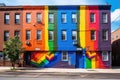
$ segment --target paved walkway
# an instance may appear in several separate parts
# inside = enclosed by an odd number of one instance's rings
[[[48,73],[120,73],[120,68],[108,69],[75,69],[61,68],[34,68],[22,67],[18,67],[16,68],[17,70],[15,71],[22,72],[35,72]],[[0,72],[10,71],[11,67],[0,67]]]

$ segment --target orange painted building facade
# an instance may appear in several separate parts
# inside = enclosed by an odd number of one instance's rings
[[[45,26],[44,22],[45,24],[44,20],[45,22],[44,17],[44,10],[45,12],[44,7],[38,6],[39,7],[31,6],[23,6],[23,27],[24,25],[22,32],[23,30],[22,42],[23,40],[23,47],[24,47],[26,51],[35,51],[44,50],[45,48],[45,38],[43,34],[45,34]],[[30,35],[31,35],[29,40],[26,40],[26,31],[29,30],[30,30]],[[39,15],[39,12],[42,17],[41,18],[41,22],[37,22],[37,14],[36,16],[37,12]],[[38,41],[37,38],[37,34],[36,36],[37,30],[40,30],[41,37]],[[26,17],[27,15],[25,14],[30,14],[30,19],[31,17],[30,22],[26,22]]]

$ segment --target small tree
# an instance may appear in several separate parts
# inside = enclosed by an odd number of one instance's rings
[[[7,57],[8,55],[8,59],[9,58],[12,65],[13,69],[15,69],[15,65],[20,59],[20,57],[19,57],[22,52],[23,52],[22,43],[19,38],[18,36],[13,37],[15,38],[10,38],[9,40],[4,43],[4,53]]]

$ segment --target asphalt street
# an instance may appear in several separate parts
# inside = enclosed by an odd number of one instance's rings
[[[18,72],[14,71],[16,72],[12,71],[8,71],[6,72],[0,72],[0,80],[25,80],[29,79],[30,80],[35,80],[33,79],[38,80],[43,80],[41,79],[46,80],[57,80],[55,79],[60,80],[80,80],[84,79],[82,80],[88,80],[86,79],[91,80],[98,80],[96,79],[101,80],[108,80],[106,79],[111,80],[120,80],[120,73],[47,73],[41,72],[43,73],[39,72]]]

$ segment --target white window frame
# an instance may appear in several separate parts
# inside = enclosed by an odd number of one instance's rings
[[[54,41],[54,31],[48,31],[48,36],[50,37],[51,36],[53,38],[49,39],[51,38],[47,38],[52,41],[53,39]]]
[[[9,13],[5,13],[4,16],[4,22],[5,24],[9,24],[10,22],[10,14]],[[8,20],[8,21],[7,22],[7,20]]]
[[[61,39],[64,40],[62,41],[67,40],[67,31],[66,30],[62,30],[61,35]],[[65,36],[65,39],[63,39],[63,36]]]
[[[63,23],[67,23],[67,14],[65,13],[61,13],[61,22]]]
[[[31,22],[31,13],[26,13],[26,22],[29,23]]]
[[[68,52],[64,51],[62,52],[62,56],[61,60],[64,61],[68,61]],[[64,55],[65,52],[66,55]],[[63,58],[66,57],[66,59]]]
[[[109,56],[107,51],[103,51],[102,54],[102,61],[109,61]]]
[[[105,41],[109,40],[108,39],[108,30],[107,29],[103,29],[102,32],[102,39]],[[104,38],[105,36],[105,40]]]
[[[72,13],[72,23],[77,23],[77,13]]]
[[[108,14],[103,12],[102,15],[102,23],[108,23]]]
[[[4,41],[7,41],[9,38],[9,31],[4,31]]]
[[[38,23],[42,23],[42,14],[41,13],[37,13],[36,15],[37,21]]]
[[[26,30],[26,40],[29,40],[31,39],[31,31],[30,30]],[[29,38],[27,39],[27,35],[28,35],[27,31],[29,31]]]
[[[36,30],[36,38],[37,40],[41,40],[42,38],[42,31],[40,30]],[[38,38],[39,35],[40,38]],[[38,32],[39,32],[39,33],[38,34]]]
[[[95,13],[90,13],[90,21],[91,23],[95,23],[96,21],[96,17]],[[92,20],[93,18],[93,22]],[[93,15],[93,16],[92,17],[92,15]]]
[[[77,39],[77,31],[75,30],[73,30],[72,33],[72,40],[78,40]],[[74,39],[73,38],[74,36],[76,38]]]
[[[20,24],[20,13],[15,13],[15,24]],[[16,21],[19,20],[19,22]]]
[[[54,23],[54,13],[49,13],[49,23]]]
[[[95,30],[91,30],[91,36],[91,40],[93,40],[93,41],[96,40],[96,31]],[[92,32],[94,32],[94,34],[92,36]],[[92,39],[93,36],[94,37],[94,39]]]

